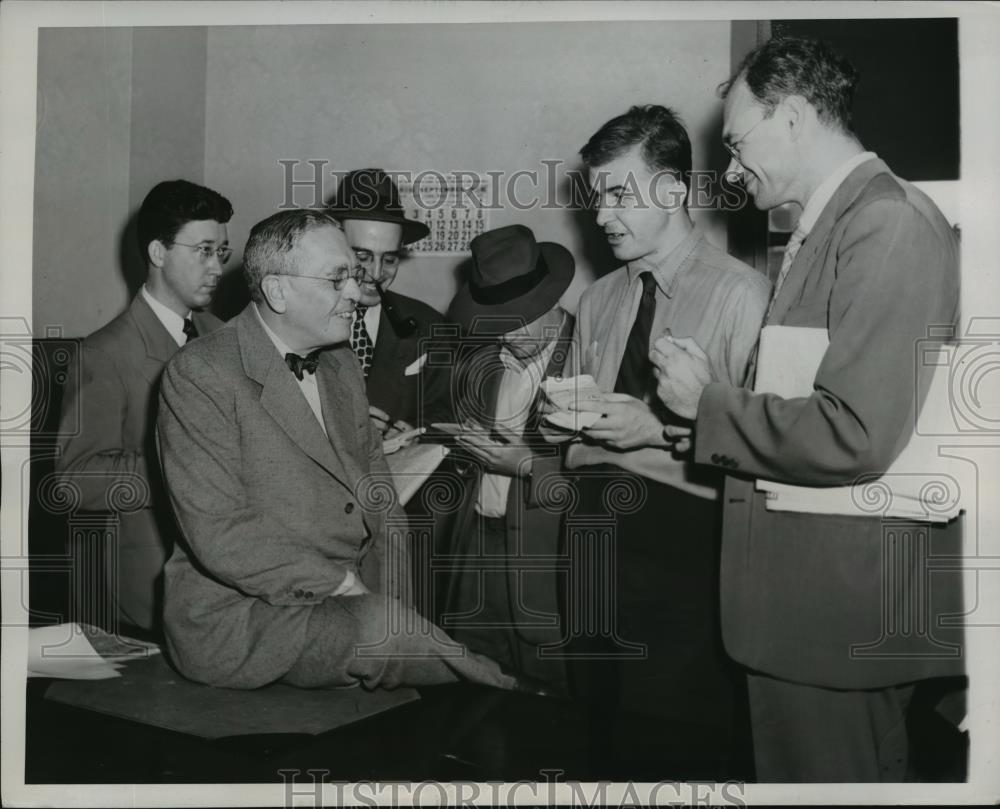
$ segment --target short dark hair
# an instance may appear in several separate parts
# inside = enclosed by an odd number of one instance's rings
[[[182,179],[159,183],[151,189],[141,204],[137,218],[137,233],[140,252],[144,261],[148,262],[148,248],[151,241],[158,240],[169,246],[183,226],[189,222],[211,220],[221,223],[228,223],[234,213],[230,200],[213,190]]]
[[[743,59],[731,78],[719,86],[719,95],[725,99],[738,79],[743,78],[754,97],[765,106],[769,115],[782,99],[790,95],[802,95],[816,110],[821,120],[850,133],[852,126],[852,110],[854,95],[860,76],[855,67],[844,57],[827,44],[819,40],[806,37],[781,37],[769,41],[750,53]]]
[[[264,277],[270,274],[293,274],[294,268],[289,261],[289,255],[303,235],[310,231],[327,226],[342,230],[341,224],[325,210],[298,208],[280,211],[253,225],[243,255],[244,276],[252,299],[257,302],[263,302],[261,284]]]
[[[632,106],[627,112],[608,121],[592,136],[580,151],[581,158],[588,168],[597,168],[617,158],[635,146],[641,143],[641,154],[650,171],[668,171],[676,173],[690,191],[690,177],[692,166],[692,152],[688,134],[679,116],[672,109],[658,105]]]

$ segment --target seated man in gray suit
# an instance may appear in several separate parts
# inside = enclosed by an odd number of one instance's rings
[[[182,673],[199,682],[235,688],[255,688],[277,680],[304,687],[425,685],[467,679],[508,689],[517,686],[492,660],[470,653],[408,607],[407,518],[386,490],[391,484],[378,432],[369,418],[362,373],[348,343],[359,290],[360,271],[339,225],[324,212],[286,209],[253,227],[243,259],[252,301],[233,322],[174,356],[163,377],[158,432],[165,480],[183,536],[165,569],[165,627],[169,652]]]
[[[138,245],[149,272],[145,283],[126,310],[83,341],[79,366],[73,369],[66,387],[60,443],[61,453],[55,464],[62,484],[70,486],[83,510],[109,513],[116,531],[116,543],[101,549],[106,569],[100,598],[113,599],[116,627],[158,633],[162,609],[159,586],[164,563],[171,549],[174,523],[164,496],[152,448],[157,385],[165,362],[188,340],[216,329],[222,323],[207,311],[230,253],[226,224],[234,213],[230,202],[215,191],[183,180],[159,182],[145,197],[137,216]],[[89,572],[93,549],[77,543],[71,550],[78,564]],[[100,604],[76,604],[76,609],[96,609],[97,615],[82,614],[80,619],[99,621],[106,615]],[[68,428],[79,418],[79,429]]]

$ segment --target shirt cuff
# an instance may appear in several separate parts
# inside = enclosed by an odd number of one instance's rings
[[[331,594],[332,597],[340,596],[355,586],[356,581],[356,577],[352,570],[348,570],[342,582]]]

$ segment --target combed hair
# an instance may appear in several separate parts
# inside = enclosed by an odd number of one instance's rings
[[[182,179],[157,183],[142,201],[137,217],[137,228],[138,244],[142,258],[148,264],[148,247],[153,240],[160,240],[166,247],[172,245],[177,234],[188,222],[212,220],[223,224],[229,222],[233,214],[233,209],[229,200],[214,190]]]
[[[650,172],[667,171],[675,174],[690,191],[690,177],[692,166],[692,152],[688,134],[679,116],[672,109],[658,105],[632,106],[627,112],[608,121],[592,136],[580,151],[581,158],[588,168],[598,168],[621,156],[635,146],[641,144],[641,154]]]
[[[820,120],[845,132],[852,131],[852,110],[855,91],[860,78],[858,71],[847,59],[821,40],[804,37],[784,37],[771,40],[750,53],[743,59],[731,78],[718,86],[719,95],[724,99],[739,79],[743,78],[752,94],[766,109],[769,116],[782,99],[790,95],[801,95],[816,109]]]
[[[257,302],[263,302],[261,284],[264,277],[273,274],[294,274],[295,267],[290,260],[290,254],[300,240],[307,232],[324,227],[331,226],[341,230],[340,224],[325,210],[298,208],[280,211],[259,222],[251,229],[243,257],[243,268],[246,282],[252,299]]]

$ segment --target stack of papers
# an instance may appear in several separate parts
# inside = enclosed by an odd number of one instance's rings
[[[959,482],[963,476],[960,461],[939,455],[936,425],[948,424],[948,367],[934,367],[928,394],[920,413],[914,435],[896,460],[884,474],[862,481],[858,485],[835,487],[806,487],[789,485],[761,479],[757,481],[757,490],[767,492],[767,510],[839,515],[893,517],[945,523],[959,514],[963,507]],[[828,345],[827,330],[822,328],[767,326],[761,331],[755,392],[777,394],[784,398],[808,397],[813,393],[815,377]]]
[[[588,400],[600,400],[603,395],[592,376],[586,374],[567,378],[550,377],[544,380],[542,387],[543,393],[551,404],[558,409],[545,415],[545,421],[554,426],[575,432],[593,425],[602,415],[597,412],[579,412],[571,409],[571,407]]]
[[[127,661],[147,657],[160,651],[156,644],[109,634],[97,628],[72,623],[29,629],[28,677],[41,677],[94,680],[120,677],[119,668]]]

